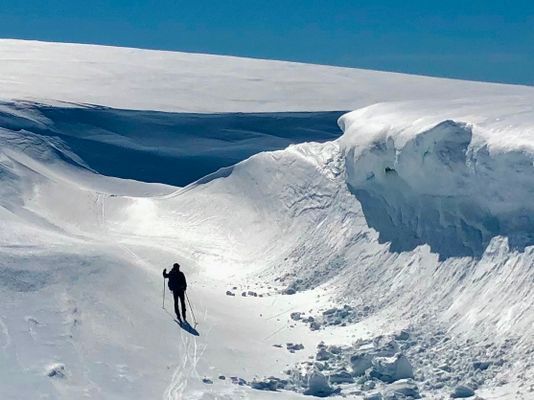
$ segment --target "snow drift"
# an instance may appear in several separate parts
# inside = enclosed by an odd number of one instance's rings
[[[95,171],[104,175],[146,182],[162,183],[177,186],[184,186],[224,167],[228,167],[259,152],[284,148],[291,144],[309,140],[320,141],[333,140],[339,136],[339,129],[334,122],[343,112],[219,113],[202,114],[182,113],[167,113],[150,111],[122,110],[99,106],[53,106],[32,102],[0,102],[0,126],[15,131],[23,130],[37,134],[44,140],[51,138],[67,147]]]
[[[468,103],[458,107],[447,107],[450,119],[441,121],[428,108],[416,113],[403,105],[393,112],[390,106],[377,106],[347,114],[339,121],[347,133],[341,140],[345,145],[348,159],[347,170],[347,183],[362,205],[368,224],[380,233],[380,240],[390,243],[393,251],[409,251],[426,242],[441,258],[467,256],[480,257],[493,237],[507,236],[510,247],[521,251],[534,243],[534,205],[530,200],[534,196],[533,153],[532,138],[526,135],[530,128],[512,125],[517,114],[527,115],[531,107],[519,105],[513,116],[493,114],[463,120],[462,115],[474,106]],[[476,106],[480,111],[482,101],[477,101]],[[489,120],[498,119],[497,124]]]

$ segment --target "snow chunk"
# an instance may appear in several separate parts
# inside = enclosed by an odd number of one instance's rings
[[[456,386],[452,394],[451,395],[452,398],[465,398],[469,397],[474,396],[475,393],[473,389],[468,386],[462,385]]]
[[[65,365],[61,363],[54,363],[56,364],[51,364],[47,369],[47,376],[53,378],[65,378],[66,376]]]
[[[343,369],[344,370],[339,370],[332,373],[328,376],[330,383],[335,384],[342,384],[353,383],[354,379],[351,374],[347,371]]]
[[[418,399],[420,398],[419,390],[417,386],[413,380],[409,379],[403,379],[389,385],[385,391],[386,397],[388,399],[394,396],[399,395],[403,396],[407,398]]]
[[[410,337],[410,336],[409,332],[405,330],[402,330],[396,334],[395,335],[395,339],[399,341],[405,341],[409,339]]]
[[[365,374],[366,370],[372,367],[372,363],[373,359],[372,355],[365,353],[359,353],[351,356],[350,361],[352,366],[353,374],[356,376],[360,376]]]
[[[383,398],[382,393],[378,392],[373,392],[375,393],[371,393],[364,396],[364,400],[383,400]]]
[[[475,370],[479,370],[483,371],[488,369],[491,365],[492,364],[491,361],[474,361],[473,363],[473,367]]]
[[[284,380],[274,377],[270,377],[263,380],[255,380],[249,385],[253,388],[257,390],[273,391],[277,391],[279,389],[284,387],[288,382]]]
[[[320,397],[326,397],[333,393],[334,389],[330,385],[326,377],[319,371],[313,371],[308,375],[307,380],[307,390],[303,393],[306,395],[310,395]]]
[[[372,369],[370,373],[370,376],[381,380],[385,382],[390,383],[407,378],[413,378],[413,368],[407,358],[403,354],[399,353],[392,357],[376,357],[372,362]]]
[[[291,343],[287,343],[286,346],[287,350],[293,353],[296,351],[298,351],[304,349],[304,346],[301,344]]]
[[[299,312],[293,312],[290,314],[290,318],[295,321],[297,321],[301,319],[301,314],[303,313]]]

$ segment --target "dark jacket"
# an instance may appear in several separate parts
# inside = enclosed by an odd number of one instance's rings
[[[168,286],[171,291],[185,291],[187,287],[187,284],[185,276],[179,269],[173,268],[169,273],[163,272],[164,278],[169,278]]]

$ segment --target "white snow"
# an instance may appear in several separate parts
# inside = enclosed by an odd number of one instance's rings
[[[332,389],[360,399],[375,392],[424,394],[427,399],[449,397],[456,388],[465,386],[488,399],[532,399],[534,302],[534,88],[466,82],[290,63],[104,47],[1,40],[1,96],[14,102],[2,104],[0,128],[0,391],[1,399],[41,398],[171,399],[302,398],[303,393],[327,395]],[[41,134],[39,126],[61,130],[61,122],[52,123],[20,99],[57,105],[64,101],[146,110],[213,112],[359,109],[343,116],[338,123],[345,133],[337,140],[325,143],[305,143],[259,154],[183,188],[118,179],[97,174],[58,137]],[[162,269],[179,260],[187,275],[200,336],[192,336],[174,324],[168,292],[166,310],[161,309]],[[94,133],[98,120],[79,127],[79,135]],[[354,383],[333,384],[346,374],[354,375]],[[302,344],[304,348],[290,353],[287,343]],[[21,129],[17,116],[34,122]],[[390,377],[373,376],[373,365]],[[262,388],[279,387],[279,392],[251,388]],[[313,321],[319,329],[308,329]]]
[[[208,112],[324,111],[329,110],[351,110],[382,101],[415,100],[424,98],[449,99],[479,96],[485,97],[506,95],[531,94],[531,89],[527,87],[460,81],[354,69],[232,57],[99,46],[12,40],[0,40],[0,85],[2,98],[105,105],[109,107],[145,110]]]

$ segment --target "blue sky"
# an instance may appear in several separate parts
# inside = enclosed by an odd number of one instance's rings
[[[340,0],[320,1],[276,0],[254,1],[236,0],[198,1],[160,0],[155,1],[115,0],[46,0],[7,1],[0,2],[0,37],[103,44],[233,55],[288,60],[470,79],[534,85],[534,1],[455,0],[353,1]]]

